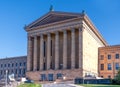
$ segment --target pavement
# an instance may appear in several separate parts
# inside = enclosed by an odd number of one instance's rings
[[[73,84],[69,84],[57,83],[50,83],[46,84],[42,84],[44,85],[41,87],[84,87],[82,86],[78,86]]]

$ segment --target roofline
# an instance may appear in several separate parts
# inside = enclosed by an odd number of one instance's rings
[[[83,17],[83,19],[91,29],[97,36],[102,42],[105,46],[108,46],[108,44],[103,37],[99,32],[97,28],[94,26],[92,22],[89,18],[85,13],[77,13],[65,12],[55,11],[51,11],[46,14],[42,16],[27,26],[25,28],[26,31],[30,31],[28,30],[32,28],[29,27],[35,24],[35,23],[39,21],[40,18],[43,18],[40,20],[44,19],[47,15],[54,13],[68,14],[79,16],[82,16],[81,17],[82,19]],[[79,17],[77,17],[79,18],[81,18]],[[50,24],[49,23],[49,25],[50,25]]]
[[[55,11],[49,11],[49,12],[40,17],[32,22],[23,28],[27,31],[32,25],[33,25],[40,20],[38,19],[42,19],[41,20],[45,18],[47,15],[57,13],[65,14],[69,14],[73,15],[80,16],[83,14],[81,13],[75,13],[67,12]]]
[[[111,48],[114,47],[120,47],[120,43],[119,45],[111,45],[103,47],[99,47],[99,49]]]
[[[0,60],[9,59],[21,58],[28,57],[26,56],[15,56],[17,57],[12,57],[0,58]]]
[[[104,38],[103,37],[95,26],[87,15],[88,14],[84,14],[83,18],[84,20],[87,24],[98,37],[103,43],[105,46],[108,46],[108,44]]]

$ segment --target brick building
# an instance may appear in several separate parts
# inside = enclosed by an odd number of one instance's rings
[[[120,67],[120,45],[115,45],[113,46],[100,47],[99,50],[99,62],[98,60],[99,66],[99,76],[103,77],[104,78],[114,78],[117,72]]]
[[[102,47],[107,46],[107,44],[100,33],[97,30],[91,21],[85,13],[73,13],[63,12],[51,11],[46,14],[37,20],[33,22],[27,26],[25,28],[28,34],[28,46],[27,51],[28,49],[27,58],[27,72],[26,74],[28,78],[35,80],[47,80],[52,81],[50,80],[55,80],[59,77],[63,76],[67,79],[73,79],[77,77],[82,77],[88,74],[98,76],[98,47]]]

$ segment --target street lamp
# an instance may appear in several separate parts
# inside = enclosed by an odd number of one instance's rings
[[[6,82],[5,80],[6,87],[7,87],[7,76],[8,70],[6,70]]]

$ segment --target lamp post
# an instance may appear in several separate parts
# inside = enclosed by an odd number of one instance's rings
[[[6,78],[5,83],[6,87],[7,87],[7,76],[8,70],[6,70]]]

